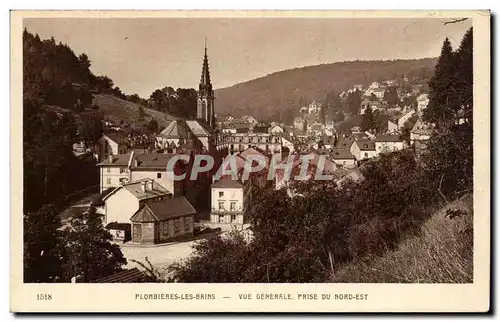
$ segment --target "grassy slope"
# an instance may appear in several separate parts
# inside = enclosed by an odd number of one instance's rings
[[[339,270],[333,281],[342,283],[473,283],[473,230],[472,197],[469,195],[461,200],[452,202],[437,212],[425,223],[420,236],[412,236],[402,242],[396,250],[388,252],[384,256],[351,264]],[[446,216],[446,209],[461,209],[466,211],[466,215],[451,219]]]
[[[93,104],[99,105],[99,110],[103,112],[106,119],[108,119],[118,123],[123,120],[133,126],[139,127],[143,124],[148,122],[152,119],[156,119],[160,127],[161,126],[166,126],[169,121],[177,119],[177,118],[171,115],[147,108],[144,107],[144,110],[147,115],[143,120],[139,120],[139,105],[134,103],[123,100],[114,96],[102,94],[98,94],[94,96]]]

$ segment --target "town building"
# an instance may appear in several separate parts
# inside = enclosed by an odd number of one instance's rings
[[[282,146],[281,141],[281,136],[277,136],[266,133],[237,133],[227,137],[227,141],[229,150],[229,154],[236,154],[241,152],[251,147],[256,147],[260,149],[269,153],[281,155]]]
[[[356,161],[361,161],[373,158],[373,157],[377,156],[377,153],[374,142],[369,140],[357,140],[359,141],[354,141],[350,149],[351,154],[355,157]]]
[[[131,224],[130,219],[147,201],[157,201],[163,199],[172,198],[172,194],[166,189],[150,178],[138,181],[124,184],[114,189],[103,198],[102,212],[98,212],[103,215],[103,221],[105,225],[113,222]]]
[[[113,188],[134,181],[145,179],[154,179],[175,195],[181,194],[183,190],[183,181],[173,181],[172,177],[173,171],[188,171],[187,166],[183,161],[176,161],[175,168],[171,170],[167,169],[168,161],[176,154],[148,153],[136,153],[132,152],[128,154],[122,154],[115,156],[111,155],[105,160],[98,164],[100,177],[100,190],[101,192],[109,188]]]
[[[350,150],[346,149],[332,149],[330,153],[331,159],[335,162],[338,167],[342,167],[347,169],[351,169],[356,167],[356,161]]]
[[[393,135],[383,134],[385,135],[380,135],[376,137],[375,142],[375,147],[377,154],[384,153],[392,152],[404,149],[405,145],[403,139],[398,135]]]
[[[282,126],[278,124],[276,124],[269,128],[269,133],[275,135],[280,134],[285,132],[285,128]]]
[[[128,147],[125,142],[126,134],[119,132],[110,132],[112,133],[103,134],[101,138],[99,138],[97,142],[98,148],[98,157],[101,161],[107,158],[111,155],[115,156],[119,154],[124,154],[128,152]]]
[[[229,226],[232,225],[243,225],[245,222],[245,214],[250,204],[251,198],[251,185],[249,180],[244,183],[240,180],[233,180],[232,175],[225,175],[211,185],[211,202],[212,208],[210,216],[210,224]]]
[[[132,242],[143,244],[155,244],[169,242],[184,237],[193,236],[194,232],[194,217],[197,212],[184,196],[167,199],[163,199],[147,202],[130,218],[132,225]]]
[[[418,150],[422,150],[426,148],[427,144],[426,142],[430,139],[433,131],[433,128],[431,124],[425,123],[422,119],[418,119],[413,127],[410,132],[410,145],[414,147],[416,151]]]

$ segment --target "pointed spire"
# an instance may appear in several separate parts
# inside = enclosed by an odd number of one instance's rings
[[[203,63],[202,72],[200,82],[200,91],[202,87],[205,88],[211,87],[208,61],[207,50],[207,45],[206,36],[205,39],[205,49]]]

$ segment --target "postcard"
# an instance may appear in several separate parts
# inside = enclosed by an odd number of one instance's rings
[[[490,11],[11,11],[11,312],[488,312],[490,304]]]

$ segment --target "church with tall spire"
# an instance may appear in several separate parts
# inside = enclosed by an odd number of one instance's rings
[[[205,50],[204,54],[202,70],[197,99],[197,118],[205,120],[205,121],[211,128],[215,128],[215,120],[214,97],[214,92],[211,84],[209,66],[207,52],[207,46],[205,40]]]

